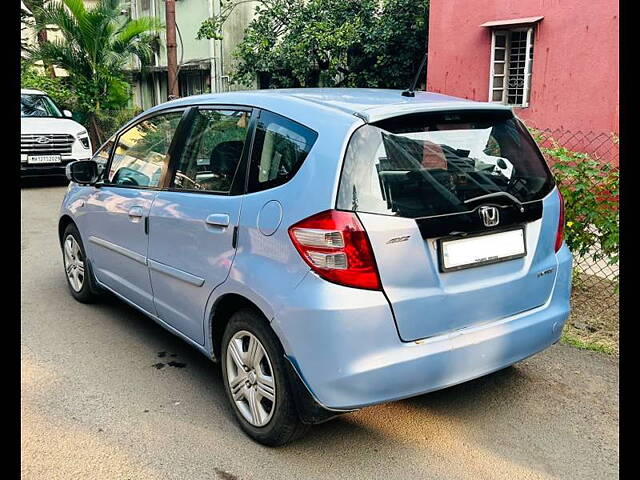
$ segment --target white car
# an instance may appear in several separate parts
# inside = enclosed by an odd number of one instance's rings
[[[86,129],[80,124],[70,118],[72,114],[67,110],[61,111],[49,97],[43,91],[22,89],[21,94],[21,177],[42,176],[65,176],[65,166],[72,161],[89,159],[92,155],[92,146]]]

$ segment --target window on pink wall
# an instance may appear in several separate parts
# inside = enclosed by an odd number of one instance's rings
[[[491,60],[488,101],[512,106],[525,107],[529,105],[533,58],[533,27],[492,30]]]

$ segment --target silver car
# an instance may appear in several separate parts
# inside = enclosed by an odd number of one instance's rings
[[[339,414],[440,389],[502,369],[556,343],[569,313],[571,255],[563,241],[563,201],[545,161],[525,127],[507,107],[427,93],[405,98],[400,91],[364,89],[293,89],[213,94],[180,99],[154,107],[126,124],[89,161],[74,162],[66,168],[71,182],[61,208],[59,228],[65,271],[71,294],[81,302],[94,301],[101,292],[112,292],[221,365],[227,395],[241,428],[259,443],[278,446],[299,437],[309,426]]]

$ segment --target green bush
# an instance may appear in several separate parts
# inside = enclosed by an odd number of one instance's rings
[[[21,88],[26,89],[33,89],[43,91],[49,95],[59,108],[74,111],[77,107],[77,97],[70,86],[66,77],[60,77],[52,78],[38,72],[35,67],[25,62],[21,65]]]
[[[565,202],[565,236],[566,242],[573,254],[578,258],[589,257],[595,261],[606,259],[610,265],[618,263],[619,255],[619,170],[608,162],[595,158],[585,153],[572,151],[559,145],[554,141],[552,147],[541,147],[542,151],[547,157]]]

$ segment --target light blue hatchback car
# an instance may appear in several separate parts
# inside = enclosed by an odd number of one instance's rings
[[[569,312],[571,255],[563,240],[563,202],[546,163],[531,136],[509,108],[423,92],[407,98],[400,91],[365,89],[290,89],[203,95],[175,100],[150,109],[125,125],[88,160],[68,164],[69,187],[61,209],[58,227],[70,293],[81,302],[91,302],[104,290],[113,293],[221,364],[226,392],[242,429],[258,442],[276,446],[295,439],[311,425],[343,413],[448,387],[509,366],[557,342]]]

